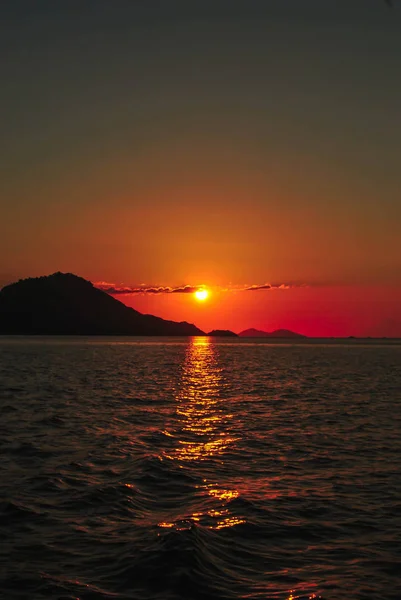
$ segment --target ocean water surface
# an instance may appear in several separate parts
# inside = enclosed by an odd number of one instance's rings
[[[0,338],[0,597],[7,599],[142,599],[283,599],[320,595],[328,600],[400,600],[401,591],[401,344],[397,343],[316,343],[274,344],[264,341],[199,338],[186,339],[134,338]]]

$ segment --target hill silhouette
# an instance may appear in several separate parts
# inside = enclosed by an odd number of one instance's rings
[[[206,335],[194,325],[184,322],[168,321],[152,315],[145,315],[129,307],[102,291],[94,287],[92,283],[71,273],[58,273],[48,276],[25,279],[4,287],[0,292],[0,334],[75,335],[140,335],[183,336]]]
[[[238,335],[241,337],[256,337],[279,338],[303,338],[308,337],[301,334],[285,329],[281,329],[275,330],[271,332],[267,332],[259,330],[252,328],[250,328],[239,333]]]
[[[218,330],[213,330],[206,334],[209,336],[212,337],[238,337],[238,334],[235,333],[229,330],[225,330],[217,329]]]

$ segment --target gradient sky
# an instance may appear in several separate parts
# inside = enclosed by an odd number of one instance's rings
[[[202,328],[291,328],[310,335],[401,335],[401,1],[391,10],[383,0],[59,0],[2,0],[0,7],[0,285],[24,277],[67,271],[117,287],[208,285],[212,291],[209,302],[197,303],[191,294],[170,293],[117,295],[119,299],[139,310],[168,318],[192,321]],[[244,288],[268,283],[274,288],[250,291]]]

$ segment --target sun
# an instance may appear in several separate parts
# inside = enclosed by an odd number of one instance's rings
[[[204,289],[200,289],[194,292],[195,298],[199,301],[204,301],[208,298],[209,294],[208,290]]]

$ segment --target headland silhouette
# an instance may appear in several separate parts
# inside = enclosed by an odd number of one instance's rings
[[[143,314],[125,305],[108,294],[98,289],[90,282],[73,274],[58,272],[48,276],[24,279],[4,287],[0,292],[0,334],[19,335],[107,335],[152,336],[189,336],[206,335],[203,331],[191,323],[170,321],[151,315]]]

